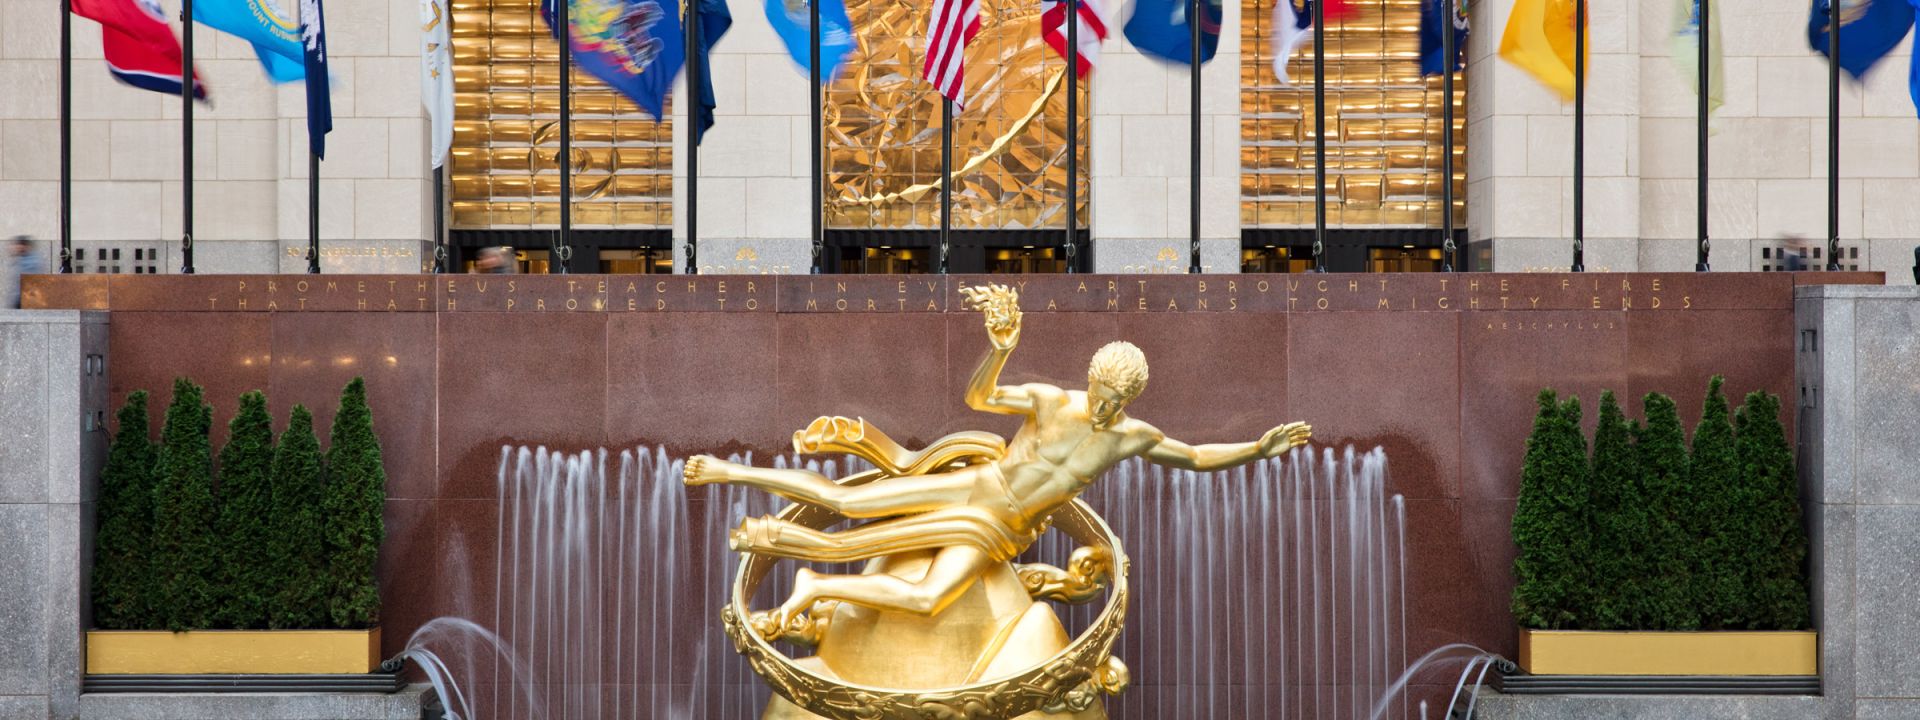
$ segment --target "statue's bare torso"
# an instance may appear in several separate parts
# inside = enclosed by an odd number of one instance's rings
[[[1160,441],[1160,432],[1145,423],[1122,415],[1104,428],[1094,428],[1086,393],[1037,384],[1024,386],[1034,399],[1034,409],[1008,443],[1007,454],[996,464],[1005,480],[1005,491],[1019,511],[1009,521],[1023,531],[1036,521],[1042,521],[1078,495],[1113,464],[1142,453]],[[988,490],[976,483],[974,493]]]

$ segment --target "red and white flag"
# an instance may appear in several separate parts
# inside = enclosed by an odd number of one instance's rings
[[[1107,36],[1107,28],[1097,0],[1077,0],[1078,27],[1077,31],[1078,51],[1078,77],[1083,78],[1090,72],[1097,60],[1101,43]],[[1043,40],[1064,59],[1067,40],[1063,21],[1066,11],[1065,3],[1060,0],[1041,0]]]
[[[135,87],[176,95],[181,94],[182,51],[158,0],[73,0],[72,9],[75,14],[97,21],[102,25],[104,55],[111,73],[119,80]],[[203,100],[207,97],[205,83],[196,76],[194,93],[196,98]]]
[[[922,76],[935,86],[939,93],[960,108],[965,107],[964,66],[964,52],[966,46],[980,31],[979,0],[934,0],[930,14]]]

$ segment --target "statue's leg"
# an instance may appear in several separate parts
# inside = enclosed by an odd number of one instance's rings
[[[971,546],[957,545],[939,549],[923,577],[915,582],[887,574],[857,575],[825,575],[803,568],[797,571],[794,592],[777,612],[781,626],[793,618],[805,617],[815,603],[822,600],[838,600],[874,609],[926,615],[936,614],[957,599],[979,578],[993,560],[985,551]]]
[[[697,456],[688,461],[684,474],[687,485],[722,483],[742,485],[778,494],[793,501],[822,507],[852,518],[871,518],[921,512],[966,503],[979,465],[948,473],[888,478],[857,486],[841,485],[818,473],[802,469],[770,469],[733,463],[708,456]]]

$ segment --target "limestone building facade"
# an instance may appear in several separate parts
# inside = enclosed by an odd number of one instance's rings
[[[1824,60],[1807,49],[1805,0],[1753,0],[1721,14],[1727,92],[1710,140],[1712,265],[1715,270],[1774,270],[1782,247],[1824,247],[1826,220],[1826,72]],[[333,58],[335,127],[320,184],[322,264],[329,272],[417,272],[431,263],[435,197],[419,78],[419,7],[405,0],[330,0],[327,14]],[[1586,129],[1585,223],[1588,270],[1686,271],[1694,265],[1694,94],[1671,60],[1669,4],[1637,0],[1593,10]],[[755,3],[732,2],[734,24],[711,59],[718,119],[700,151],[699,266],[706,272],[805,272],[811,263],[808,86]],[[1573,108],[1496,53],[1513,0],[1471,2],[1472,26],[1462,92],[1458,206],[1468,269],[1518,271],[1564,269],[1571,259]],[[213,101],[196,109],[196,271],[201,272],[300,272],[306,268],[307,194],[303,89],[269,84],[245,42],[199,26],[195,41]],[[1142,55],[1118,35],[1132,3],[1107,8],[1113,32],[1085,94],[1081,221],[1091,245],[1089,271],[1184,272],[1188,261],[1188,70]],[[72,235],[85,270],[178,272],[181,199],[180,100],[116,84],[105,72],[96,25],[74,19]],[[1909,283],[1920,214],[1920,122],[1902,81],[1911,46],[1905,43],[1862,84],[1843,87],[1840,198],[1843,263]],[[1246,251],[1311,228],[1255,226],[1246,209],[1263,187],[1248,169],[1262,163],[1247,88],[1273,82],[1260,73],[1265,40],[1242,23],[1263,22],[1272,0],[1228,0],[1219,55],[1202,70],[1201,242],[1207,272],[1239,272]],[[34,235],[50,258],[58,229],[58,1],[18,0],[0,6],[0,235]],[[671,142],[655,170],[671,180],[671,221],[647,228],[682,266],[686,220],[685,104],[677,87],[669,121]],[[1386,233],[1384,242],[1437,247],[1437,219],[1406,225],[1336,224],[1338,231]],[[1006,242],[1045,245],[1057,216]],[[1383,44],[1382,56],[1411,64],[1403,39]],[[538,237],[547,224],[516,225],[519,238]]]

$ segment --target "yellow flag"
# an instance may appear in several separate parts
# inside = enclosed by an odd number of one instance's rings
[[[1579,5],[1578,0],[1517,0],[1502,39],[1500,50],[1501,57],[1531,74],[1537,79],[1560,94],[1564,100],[1573,98],[1575,93],[1575,14]]]

